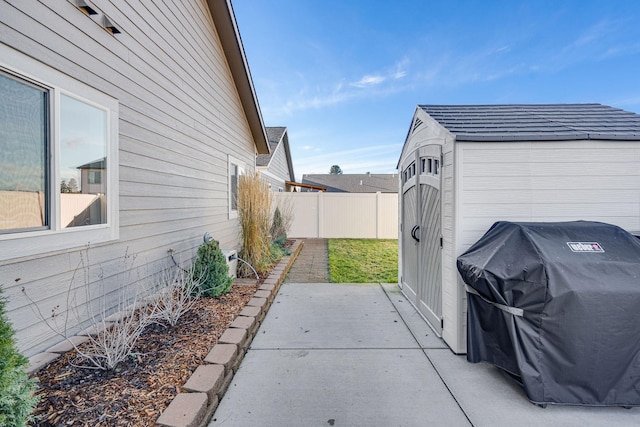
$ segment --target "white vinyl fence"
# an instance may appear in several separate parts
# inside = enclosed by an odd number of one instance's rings
[[[285,211],[290,210],[293,220],[289,236],[299,238],[365,238],[398,239],[398,193],[350,193],[300,192],[298,193],[274,193],[274,206],[281,206],[281,210]]]

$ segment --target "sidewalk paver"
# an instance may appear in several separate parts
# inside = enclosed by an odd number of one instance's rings
[[[296,259],[287,276],[286,282],[293,283],[309,283],[328,282],[329,280],[327,239],[305,239],[301,251]]]

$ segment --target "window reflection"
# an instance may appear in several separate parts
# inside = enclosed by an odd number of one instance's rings
[[[46,157],[48,145],[48,118],[47,107],[48,91],[0,72],[0,146],[0,232],[15,231],[27,229],[40,228],[48,225],[46,179],[47,174]]]
[[[62,94],[60,101],[60,160],[61,224],[62,228],[106,223],[106,170],[107,128],[107,116],[106,111]]]
[[[232,163],[231,166],[231,210],[236,212],[237,208],[237,191],[239,175],[239,166]]]

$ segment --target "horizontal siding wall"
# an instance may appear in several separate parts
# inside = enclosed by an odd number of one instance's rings
[[[274,194],[276,202],[290,207],[293,219],[292,226],[289,235],[293,237],[306,238],[365,238],[398,239],[398,195],[394,193],[333,193],[317,192],[315,193],[280,193]]]
[[[293,181],[293,177],[290,177],[289,170],[287,162],[286,153],[284,146],[284,142],[281,142],[278,146],[273,156],[269,165],[269,172],[276,176],[281,177],[285,181]]]
[[[23,0],[0,3],[0,41],[56,69],[119,100],[119,168],[120,240],[91,249],[89,262],[94,268],[109,271],[104,282],[109,292],[142,281],[170,263],[168,249],[175,249],[177,258],[186,264],[191,262],[205,232],[210,232],[223,248],[238,248],[238,221],[228,219],[228,155],[241,160],[250,171],[255,163],[255,148],[248,124],[205,0],[168,0],[153,2],[139,0],[103,1],[93,4],[120,29],[121,34],[111,35],[67,0],[45,2]],[[19,348],[28,357],[60,341],[34,313],[34,307],[21,292],[22,286],[47,316],[55,306],[60,306],[60,319],[64,319],[67,293],[86,241],[78,241],[77,248],[15,261],[0,260],[1,285],[8,302],[9,315],[17,332]],[[126,251],[137,256],[135,265],[139,267],[130,278],[119,274],[121,258]],[[96,297],[100,280],[91,276],[92,300]],[[85,324],[72,327],[76,331]]]
[[[270,190],[274,192],[278,192],[280,187],[284,192],[286,188],[284,179],[278,177],[269,172],[266,167],[260,167],[256,169],[261,175],[264,181],[270,185]]]
[[[586,220],[608,222],[631,231],[640,231],[640,142],[584,141],[560,141],[556,142],[488,143],[458,143],[459,177],[458,188],[460,192],[458,211],[460,221],[458,255],[482,236],[494,222],[499,220],[520,221],[563,221]]]

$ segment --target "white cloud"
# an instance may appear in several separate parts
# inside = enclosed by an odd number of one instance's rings
[[[377,85],[385,81],[386,77],[379,75],[366,75],[356,82],[351,83],[352,86],[363,88]]]
[[[374,95],[379,95],[386,96],[397,92],[402,89],[381,84],[390,78],[399,79],[407,74],[402,71],[388,76],[376,75],[367,75],[363,77],[358,81],[345,86],[342,82],[335,84],[331,90],[326,90],[322,87],[317,87],[312,91],[306,88],[293,95],[289,100],[272,105],[263,105],[262,110],[264,115],[275,119],[285,116],[289,116],[295,112],[310,109],[318,109],[348,102],[352,100]]]
[[[392,70],[385,73],[369,74],[365,75],[359,80],[350,84],[352,86],[362,88],[380,85],[382,83],[390,79],[398,80],[404,77],[408,74],[405,69],[409,62],[408,58],[405,57],[400,61],[396,63]]]
[[[407,72],[402,70],[399,70],[395,72],[392,77],[395,79],[399,79],[405,77],[407,74]]]
[[[387,68],[384,72],[377,72],[369,73],[352,82],[344,78],[336,82],[313,83],[304,75],[298,75],[300,89],[283,100],[282,95],[287,91],[278,91],[272,87],[274,93],[270,104],[262,103],[263,114],[274,119],[290,116],[296,112],[311,109],[319,109],[345,103],[355,99],[371,96],[385,97],[408,89],[406,82],[403,86],[398,86],[395,82],[408,76],[406,68],[411,61],[406,57]]]
[[[405,57],[395,65],[395,72],[391,73],[391,77],[395,79],[399,79],[404,77],[408,75],[407,74],[406,68],[410,62],[408,57]]]
[[[640,112],[640,95],[636,94],[625,97],[614,98],[604,102],[609,105],[620,108],[624,108],[628,110],[636,112]]]
[[[584,33],[568,46],[569,49],[583,46],[588,45],[599,40],[609,32],[611,31],[611,28],[615,28],[612,23],[607,20],[603,20],[588,28],[586,32]]]
[[[621,37],[621,28],[625,27],[624,22],[605,19],[589,27],[573,41],[560,50],[556,55],[552,57],[552,64],[549,68],[553,70],[559,70],[579,63],[588,62],[597,62],[607,60],[616,57],[635,55],[640,51],[640,44],[637,39],[626,37]]]

